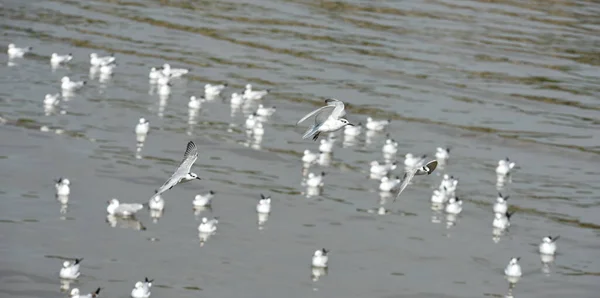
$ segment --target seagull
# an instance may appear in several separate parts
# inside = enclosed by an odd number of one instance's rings
[[[233,93],[231,96],[231,103],[230,101],[231,106],[237,107],[241,105],[244,101],[244,96],[238,93]]]
[[[325,172],[323,172],[318,176],[313,173],[309,173],[307,178],[306,183],[309,187],[313,187],[313,188],[317,187],[321,187],[324,185],[323,180],[324,175],[325,177]]]
[[[425,161],[423,159],[417,163],[414,167],[407,170],[404,174],[401,185],[399,186],[399,190],[394,201],[398,198],[403,191],[408,185],[415,175],[430,175],[436,168],[438,164],[437,160],[430,161],[423,166],[419,166]]]
[[[188,104],[188,108],[190,109],[197,110],[201,108],[201,105],[204,100],[202,97],[198,98],[195,96],[191,96]]]
[[[146,298],[150,297],[151,293],[150,291],[151,283],[152,282],[145,282],[137,281],[134,288],[131,292],[131,297],[136,298]]]
[[[117,198],[113,198],[106,202],[110,205],[107,206],[107,213],[111,215],[118,216],[127,217],[132,216],[143,208],[143,205],[138,203],[124,204],[120,203]]]
[[[116,69],[117,64],[115,63],[110,63],[108,64],[104,64],[100,66],[100,73],[104,75],[111,75],[113,71],[115,67]]]
[[[135,131],[136,135],[145,135],[148,133],[149,129],[149,123],[144,117],[140,118],[138,123],[135,128]]]
[[[450,148],[447,148],[437,147],[435,156],[438,161],[438,162],[442,163],[447,161],[449,157],[450,152]]]
[[[173,78],[181,77],[182,76],[190,72],[190,69],[178,68],[171,68],[171,66],[169,64],[165,63],[164,65],[163,63],[163,67],[162,71],[163,75]]]
[[[215,85],[207,84],[204,86],[205,96],[207,98],[213,98],[219,96],[224,89],[228,86],[227,84]]]
[[[23,57],[26,53],[31,52],[33,48],[32,47],[20,48],[16,47],[15,44],[11,43],[8,46],[7,55],[8,53],[9,58],[19,58]]]
[[[66,261],[63,262],[63,266],[60,271],[59,274],[60,278],[65,279],[77,279],[80,274],[79,270],[80,264],[80,262],[84,259],[82,258],[80,259],[76,259],[72,262]]]
[[[496,169],[496,172],[498,176],[505,176],[509,175],[511,170],[513,169],[516,164],[514,162],[510,162],[509,158],[507,156],[505,159],[499,160],[498,165]]]
[[[431,198],[431,202],[435,204],[441,204],[445,203],[448,199],[448,195],[445,188],[444,188],[441,190],[437,189],[433,190],[433,193]]]
[[[382,151],[384,155],[391,156],[395,156],[398,150],[398,143],[392,139],[387,139],[384,144],[382,148]]]
[[[159,195],[155,196],[153,196],[150,200],[148,205],[150,210],[161,211],[164,209],[165,203],[164,199]]]
[[[518,262],[520,259],[520,257],[515,257],[517,258],[512,258],[507,266],[504,271],[506,276],[513,277],[520,277],[522,274],[521,267]]]
[[[215,193],[214,191],[210,190],[208,193],[204,194],[200,194],[196,195],[193,201],[193,206],[196,207],[203,207],[210,206]]]
[[[153,82],[157,81],[162,75],[162,67],[158,68],[156,67],[152,67],[149,73],[149,80]]]
[[[271,198],[270,196],[266,197],[262,194],[260,194],[261,197],[256,207],[256,211],[259,213],[261,213],[265,214],[270,213],[271,207]]]
[[[542,242],[539,246],[539,250],[540,254],[547,255],[553,255],[556,253],[557,247],[555,242],[561,237],[559,236],[554,237],[550,236],[546,236],[548,237],[544,237]]]
[[[256,114],[259,116],[264,117],[269,117],[273,115],[276,111],[276,107],[274,106],[270,107],[266,107],[261,104],[259,104],[257,108]]]
[[[97,290],[95,292],[86,294],[85,295],[81,295],[79,289],[77,288],[73,288],[70,293],[70,297],[73,298],[94,298],[98,296],[101,289],[102,288],[97,288]]]
[[[179,183],[183,183],[192,180],[202,180],[196,173],[190,172],[191,168],[197,159],[198,157],[198,150],[196,146],[193,141],[189,141],[186,150],[184,154],[183,159],[178,167],[172,176],[156,191],[155,196],[159,195],[168,190],[172,188]]]
[[[457,215],[458,214],[462,211],[462,200],[456,197],[454,197],[449,199],[448,203],[445,208],[445,212],[451,214]]]
[[[344,127],[344,136],[348,138],[352,138],[357,137],[361,134],[363,126],[361,121],[358,124]]]
[[[405,162],[404,160],[405,167],[411,169],[415,167],[424,160],[427,156],[428,155],[423,155],[419,157],[414,156],[412,153],[407,153],[405,156]]]
[[[55,106],[59,104],[60,100],[59,101],[60,94],[56,93],[58,94],[46,94],[44,99],[43,102],[44,106]]]
[[[313,256],[312,259],[312,266],[315,267],[324,268],[328,266],[328,255],[329,251],[324,248],[315,251]]]
[[[61,78],[61,87],[63,91],[74,91],[74,90],[82,88],[86,83],[86,81],[71,81],[69,77],[65,76]]]
[[[260,100],[265,96],[271,91],[268,89],[259,91],[253,90],[252,91],[252,86],[251,84],[247,84],[244,91],[242,95],[243,95],[244,99],[251,100]]]
[[[333,146],[335,142],[333,139],[321,139],[319,147],[319,151],[322,153],[332,153],[333,149]]]
[[[453,194],[456,190],[457,185],[459,180],[454,178],[454,177],[447,174],[444,174],[443,178],[440,185],[440,189],[445,189],[448,194]]]
[[[402,180],[398,177],[395,178],[397,179],[391,179],[386,176],[385,176],[383,177],[382,177],[380,181],[381,181],[379,188],[380,191],[385,192],[391,192],[396,186],[400,185],[401,181]]]
[[[509,227],[510,227],[510,217],[514,214],[514,210],[512,213],[506,212],[505,214],[499,213],[495,213],[493,223],[492,223],[494,228],[498,229],[503,230]]]
[[[496,202],[493,207],[494,214],[495,213],[505,214],[508,210],[508,206],[507,201],[509,198],[509,196],[502,196],[501,192],[500,194],[499,192],[498,195]]]
[[[333,98],[325,99],[326,106],[320,108],[311,112],[298,121],[296,125],[299,124],[312,116],[315,116],[315,123],[307,130],[303,136],[303,139],[311,138],[316,142],[321,132],[334,132],[348,125],[353,126],[349,121],[341,117],[346,114],[344,110],[344,103],[341,101]],[[331,113],[324,113],[325,109],[332,109]]]
[[[109,56],[100,57],[97,53],[91,53],[90,56],[90,63],[92,67],[98,67],[104,65],[110,64],[114,62],[115,62],[116,58],[115,58],[113,53]]]
[[[203,217],[198,229],[200,233],[213,233],[217,230],[217,226],[218,222],[219,222],[218,217],[212,218],[214,219],[209,220],[205,217]]]
[[[52,65],[57,65],[67,63],[73,59],[73,55],[70,53],[66,55],[60,55],[56,53],[52,53],[50,61]]]
[[[69,179],[62,177],[56,180],[55,181],[56,195],[59,196],[68,196],[70,193],[70,183]]]
[[[312,164],[316,162],[318,158],[318,154],[316,153],[312,153],[310,150],[306,149],[302,158],[302,161],[305,167],[307,167]]]
[[[247,130],[252,130],[258,121],[256,113],[248,115],[248,116],[245,122],[245,126]]]
[[[368,130],[375,131],[382,131],[386,129],[387,127],[391,122],[391,120],[374,120],[370,117],[368,117],[367,120],[366,127]]]
[[[370,171],[371,175],[378,176],[382,176],[387,175],[390,171],[395,170],[397,166],[396,162],[390,163],[392,164],[384,163],[381,164],[377,161],[372,161],[370,164]]]

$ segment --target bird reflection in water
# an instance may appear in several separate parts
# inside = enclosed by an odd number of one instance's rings
[[[109,225],[110,227],[114,228],[118,227],[123,228],[128,228],[136,230],[146,230],[146,227],[138,220],[134,217],[135,216],[125,218],[112,215],[107,215],[106,221]]]

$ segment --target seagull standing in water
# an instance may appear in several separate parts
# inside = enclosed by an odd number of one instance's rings
[[[199,180],[201,179],[196,173],[190,172],[191,168],[197,159],[198,157],[198,150],[196,146],[193,141],[189,141],[186,148],[183,159],[177,169],[174,173],[156,192],[154,196],[159,195],[168,190],[172,188],[179,183],[186,182],[192,180]]]
[[[76,279],[80,274],[79,270],[80,266],[80,262],[84,259],[82,258],[80,259],[76,259],[72,262],[66,261],[64,261],[63,266],[60,271],[59,274],[60,278],[65,279]]]
[[[346,114],[344,108],[345,107],[343,102],[333,98],[325,99],[326,106],[320,108],[311,112],[298,121],[296,125],[315,115],[315,123],[307,130],[303,136],[303,139],[311,138],[316,142],[321,132],[334,132],[348,125],[353,126],[349,121],[342,117]],[[332,111],[328,113],[325,111],[326,109]]]
[[[559,236],[554,237],[550,236],[546,236],[548,237],[544,237],[542,242],[539,246],[539,250],[540,254],[547,255],[553,255],[556,253],[557,247],[555,242],[561,237]]]
[[[394,201],[398,198],[403,191],[408,185],[415,175],[430,175],[436,168],[438,164],[438,160],[433,160],[422,166],[421,166],[425,159],[421,159],[414,167],[407,170],[404,175],[400,187],[399,185],[399,190]]]

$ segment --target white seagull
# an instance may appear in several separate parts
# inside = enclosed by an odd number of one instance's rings
[[[59,273],[60,278],[65,279],[74,279],[78,278],[80,274],[79,270],[80,266],[80,262],[84,259],[82,258],[80,259],[76,259],[72,262],[66,261],[63,262],[63,265]]]
[[[26,53],[31,52],[33,48],[32,47],[20,48],[16,47],[15,44],[11,43],[8,46],[7,55],[8,53],[9,58],[19,58],[23,57]]]
[[[194,207],[203,207],[210,206],[213,198],[214,198],[215,192],[211,190],[208,193],[204,194],[199,194],[194,197],[193,204]]]
[[[117,198],[113,198],[106,202],[110,205],[107,206],[107,213],[111,215],[117,216],[128,217],[132,216],[143,208],[143,205],[138,203],[124,204],[120,203]]]
[[[178,167],[169,179],[157,190],[156,189],[155,195],[159,195],[168,190],[172,188],[179,183],[187,182],[191,180],[199,180],[201,179],[196,173],[190,172],[191,168],[197,159],[199,153],[197,148],[193,141],[189,141],[187,145],[186,150],[184,154],[183,159]]]
[[[190,72],[190,69],[184,68],[171,68],[170,64],[164,63],[162,71],[163,75],[167,76],[168,77],[175,78],[180,77]]]
[[[552,255],[556,254],[557,246],[555,242],[561,237],[559,236],[554,237],[550,236],[548,236],[543,238],[542,242],[539,246],[539,250],[540,254],[547,255]]]
[[[370,117],[368,117],[367,120],[366,127],[368,130],[377,131],[382,131],[386,129],[389,125],[391,122],[391,120],[374,120]]]
[[[131,297],[134,298],[146,298],[150,297],[151,294],[150,289],[152,284],[152,280],[147,280],[149,279],[145,278],[145,282],[138,281],[135,285],[133,290],[131,292]]]
[[[209,220],[205,217],[203,217],[198,229],[200,233],[213,233],[217,230],[217,226],[218,222],[219,222],[218,217],[212,218],[214,219]]]
[[[271,91],[269,89],[257,91],[256,90],[252,90],[252,86],[251,84],[247,84],[244,91],[242,95],[243,95],[244,99],[249,100],[260,100],[265,96]]]
[[[312,259],[312,265],[313,267],[317,267],[324,268],[328,266],[328,255],[329,251],[324,248],[315,251],[313,256]]]
[[[260,194],[261,198],[260,198],[258,203],[256,207],[256,211],[259,213],[261,213],[265,214],[270,213],[271,209],[271,198],[270,196],[266,197],[262,194]]]
[[[149,123],[144,117],[140,118],[138,123],[135,128],[135,131],[136,135],[146,135],[149,131]]]
[[[97,290],[95,292],[86,294],[84,295],[80,294],[80,292],[78,288],[73,288],[70,293],[70,298],[94,298],[98,296],[101,289],[102,288],[97,288]]]
[[[149,201],[149,208],[150,210],[161,211],[163,210],[165,206],[165,202],[163,198],[159,195],[155,196],[153,196]]]
[[[203,95],[207,98],[213,98],[219,96],[224,89],[229,85],[226,84],[216,85],[206,84],[204,87],[205,95]]]
[[[420,165],[425,161],[422,160],[416,164],[415,167],[406,170],[402,179],[402,183],[399,187],[399,190],[394,200],[395,201],[397,199],[413,178],[414,176],[419,175],[430,175],[436,168],[438,164],[437,160],[433,160],[429,162],[422,166]]]
[[[334,132],[348,125],[354,125],[344,118],[342,118],[346,113],[344,109],[344,103],[341,101],[333,98],[325,99],[326,106],[322,107],[311,112],[298,121],[296,125],[315,115],[315,123],[307,130],[303,136],[303,139],[311,138],[316,141],[322,132]]]
[[[53,53],[50,60],[51,64],[57,66],[55,65],[63,64],[67,63],[73,59],[73,55],[70,53],[66,55],[60,55],[56,53]]]
[[[98,67],[104,65],[110,64],[114,62],[115,62],[116,58],[115,58],[113,53],[109,56],[100,57],[97,53],[91,53],[90,56],[90,63],[92,67]]]
[[[55,106],[59,104],[60,100],[59,101],[60,94],[56,93],[58,94],[46,94],[44,99],[43,104],[46,106]]]
[[[510,162],[509,158],[507,156],[505,159],[499,160],[498,165],[496,169],[496,172],[498,176],[505,176],[509,175],[511,170],[513,169],[516,164],[514,162]]]
[[[65,76],[61,78],[61,87],[63,91],[73,91],[82,88],[86,83],[86,81],[71,81],[69,77]]]
[[[520,256],[515,258],[511,258],[511,259],[504,272],[506,276],[513,277],[518,277],[522,276],[521,266],[520,266],[518,262],[520,260]]]
[[[62,177],[56,180],[55,181],[56,196],[68,196],[70,193],[70,183],[69,179]]]
[[[509,198],[509,196],[504,196],[500,193],[498,193],[498,197],[493,207],[494,214],[495,213],[505,214],[508,210],[508,206],[507,201]]]

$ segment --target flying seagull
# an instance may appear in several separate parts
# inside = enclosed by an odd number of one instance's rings
[[[315,141],[317,140],[321,132],[334,132],[348,125],[353,126],[348,120],[342,117],[346,114],[344,108],[344,103],[341,101],[333,98],[325,99],[326,106],[322,107],[311,112],[298,121],[296,125],[315,115],[315,123],[307,130],[303,136],[303,139],[311,138]]]
[[[186,150],[184,154],[183,159],[177,169],[174,173],[160,188],[155,191],[155,196],[159,195],[168,190],[172,188],[179,183],[183,183],[192,180],[200,180],[201,178],[196,174],[190,171],[193,165],[198,157],[198,150],[196,146],[193,141],[189,141],[187,145]]]
[[[432,173],[436,168],[439,162],[435,159],[422,166],[420,166],[424,163],[424,158],[417,163],[415,167],[407,170],[404,175],[400,187],[399,185],[399,190],[394,201],[398,198],[403,191],[408,185],[415,175],[428,175]]]

